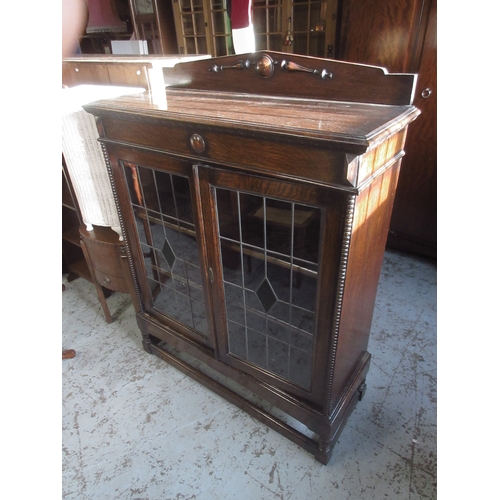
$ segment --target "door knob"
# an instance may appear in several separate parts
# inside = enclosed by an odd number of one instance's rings
[[[432,91],[430,88],[426,88],[421,92],[421,96],[424,98],[428,98],[431,95]]]

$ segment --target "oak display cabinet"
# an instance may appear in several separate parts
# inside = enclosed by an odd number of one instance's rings
[[[335,50],[336,27],[338,7],[337,0],[252,0],[252,20],[255,37],[255,45],[258,50],[280,51],[311,56],[333,58]],[[219,56],[234,54],[231,22],[229,16],[231,8],[228,0],[171,0],[178,48],[180,54],[208,54]]]
[[[381,68],[268,51],[179,64],[169,72],[166,99],[156,104],[149,92],[89,104],[84,107],[96,116],[121,220],[138,303],[137,319],[146,351],[159,356],[311,452],[326,465],[345,422],[365,390],[370,358],[367,347],[377,287],[407,128],[420,112],[412,105],[416,75],[388,73]]]

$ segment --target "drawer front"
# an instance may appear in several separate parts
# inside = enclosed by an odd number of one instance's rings
[[[327,185],[339,185],[352,186],[345,153],[315,142],[291,137],[285,138],[257,135],[244,131],[231,131],[222,128],[179,124],[151,123],[142,121],[139,128],[134,121],[115,119],[107,121],[104,117],[105,139],[154,149],[188,158],[196,162],[212,162],[222,165],[237,167],[257,173],[275,174],[283,177],[314,181]]]
[[[119,247],[116,245],[105,243],[84,238],[83,241],[87,248],[91,262],[92,267],[104,274],[108,274],[114,276],[122,276],[123,273],[121,263],[121,259]]]
[[[141,87],[145,89],[150,89],[147,68],[149,65],[126,62],[119,63],[117,62],[100,63],[93,61],[82,61],[75,62],[63,62],[62,68],[63,84],[70,87],[72,86],[85,84]]]
[[[95,269],[94,268],[94,273],[97,281],[100,285],[115,291],[129,293],[129,289],[128,289],[126,280],[124,278],[118,277],[103,273]]]

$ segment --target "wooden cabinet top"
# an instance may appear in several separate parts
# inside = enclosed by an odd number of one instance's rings
[[[412,106],[397,106],[364,104],[312,99],[259,96],[206,91],[167,89],[165,103],[157,103],[149,92],[124,96],[109,100],[104,100],[85,106],[87,110],[102,116],[111,113],[118,117],[127,115],[171,122],[201,125],[252,132],[257,132],[290,136],[298,139],[305,138],[335,142],[361,154],[403,128],[418,115],[418,110]]]
[[[229,56],[181,63],[165,72],[166,92],[159,97],[150,93],[121,97],[88,105],[87,110],[97,115],[115,113],[169,121],[221,127],[246,131],[263,132],[338,142],[355,148],[360,154],[399,130],[415,119],[419,112],[412,104],[416,76],[411,74],[389,74],[382,68],[266,51],[245,55]]]
[[[418,116],[419,110],[411,104],[417,75],[405,74],[390,75],[382,68],[266,51],[246,55],[228,56],[178,64],[164,73],[166,86],[163,92],[146,92],[90,103],[84,106],[86,110],[102,119],[105,127],[100,139],[104,142],[143,147],[200,161],[210,161],[232,166],[245,165],[260,172],[267,171],[317,181],[327,185],[340,184],[357,190],[385,165],[382,157],[390,154],[395,158],[401,153],[405,127]],[[353,163],[353,158],[373,150],[372,158],[364,162]],[[392,143],[383,154],[376,153],[378,147],[391,138]]]
[[[163,92],[164,84],[164,69],[168,70],[180,62],[199,60],[210,56],[196,56],[182,55],[162,56],[102,55],[80,55],[62,60],[62,84],[69,87],[84,84],[126,86],[140,87],[156,92],[158,88]]]
[[[63,59],[63,63],[69,63],[76,64],[80,63],[89,64],[141,64],[151,66],[171,67],[180,62],[186,62],[210,57],[207,55],[149,55],[120,55],[98,54],[93,54],[91,55],[77,55]]]

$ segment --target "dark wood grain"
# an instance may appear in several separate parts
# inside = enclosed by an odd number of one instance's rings
[[[413,251],[429,257],[437,258],[437,94],[437,24],[436,1],[432,3],[425,32],[421,56],[417,62],[419,75],[415,100],[415,104],[422,111],[419,120],[409,129],[406,145],[406,155],[403,161],[399,185],[395,200],[389,235],[389,243],[394,247]]]
[[[414,84],[414,76],[409,74],[388,74],[383,68],[363,65],[347,65],[343,62],[269,51],[258,51],[254,53],[221,57],[208,60],[202,63],[187,63],[177,66],[171,71],[165,74],[165,82],[169,86],[178,88],[221,91],[229,88],[231,92],[290,97],[303,97],[365,103],[367,102],[380,104],[403,105],[411,104]],[[282,64],[287,61],[292,62],[304,67],[320,71],[325,70],[333,75],[332,78],[323,79],[318,75],[302,72],[291,72],[282,69]],[[264,79],[255,71],[255,66],[262,56],[270,56],[275,63],[275,69],[270,77]],[[231,67],[241,61],[248,61],[250,65],[241,69],[225,69],[216,72],[211,69],[215,66],[220,67]]]
[[[412,70],[412,60],[422,6],[425,0],[389,0],[382,2],[375,2],[371,0],[343,0],[341,21],[339,55],[342,60],[357,62],[385,67],[392,72],[407,72]]]
[[[63,271],[68,273],[67,281],[72,281],[80,277],[92,281],[91,275],[81,248],[79,234],[79,228],[83,221],[80,209],[67,167],[64,157],[62,155],[62,243],[63,265]]]
[[[97,105],[89,104],[84,107],[90,111],[98,108],[102,114],[108,110],[116,114],[122,109],[149,117],[180,124],[184,123],[222,127],[234,130],[236,128],[249,131],[293,135],[297,137],[331,140],[343,143],[344,148],[349,145],[360,146],[355,152],[366,151],[371,143],[384,140],[388,135],[394,133],[394,126],[401,129],[419,113],[413,106],[376,106],[358,103],[350,103],[322,100],[263,97],[257,100],[251,97],[220,92],[181,91],[168,89],[166,93],[166,106],[159,105],[150,93],[136,94],[119,97],[110,101],[102,100]],[[216,125],[212,120],[217,117]],[[401,120],[402,114],[406,121]]]
[[[90,232],[85,225],[81,225],[79,229],[82,249],[102,308],[107,322],[111,323],[113,319],[106,301],[105,289],[130,294],[136,311],[139,311],[139,301],[136,295],[125,248],[125,243],[119,240],[118,234],[109,227],[94,226]]]
[[[406,155],[403,160],[398,190],[395,201],[388,242],[393,247],[418,253],[427,256],[436,257],[437,251],[437,38],[437,2],[433,0],[391,0],[380,2],[369,0],[343,0],[341,4],[342,12],[340,28],[340,40],[338,58],[359,63],[380,65],[392,72],[410,72],[418,73],[414,104],[422,111],[421,118],[410,128],[406,144]]]
[[[325,92],[324,81],[314,73],[278,71],[268,79],[235,68],[210,73],[210,64],[225,65],[238,59],[221,58],[178,67],[175,72],[190,82],[186,87],[168,88],[161,104],[148,93],[92,103],[84,107],[100,119],[100,141],[105,145],[139,299],[137,318],[145,349],[174,365],[313,453],[321,463],[327,463],[337,440],[353,408],[364,392],[370,357],[367,348],[379,276],[408,125],[418,117],[419,110],[411,104],[414,79],[410,74],[395,78],[379,69],[296,56],[293,63],[306,67],[333,69],[338,78],[336,92]],[[155,243],[145,228],[142,243],[138,234],[144,221],[162,225],[163,236],[175,229],[196,239],[208,330],[207,335],[157,308],[145,255],[155,244],[161,254],[164,240]],[[310,360],[306,379],[289,375],[301,367],[291,363],[292,342],[284,335],[279,342],[288,349],[289,372],[277,370],[244,353],[250,352],[250,330],[265,338],[266,353],[272,342],[268,321],[302,335],[302,364]],[[276,265],[287,273],[284,288],[289,298],[278,300],[290,316],[271,317],[272,306],[245,305],[259,285],[260,274],[252,275],[251,257],[257,267]],[[171,213],[161,213],[160,204],[175,197],[157,189],[158,181],[165,174],[187,178],[195,229],[181,229],[180,219],[173,223]],[[304,248],[289,241],[285,229],[300,238],[301,222],[287,226],[286,218],[273,220],[269,214],[280,205],[317,214]],[[233,350],[228,318],[232,305],[258,317],[259,322],[244,327],[247,345],[239,351]],[[259,214],[254,232],[263,231],[263,243],[251,233],[244,240],[242,228]],[[237,284],[235,305],[226,286],[233,279],[240,283],[239,273],[248,275],[249,285]],[[277,409],[305,425],[317,438],[276,416]],[[288,82],[293,97],[286,96],[273,80],[281,85]],[[293,302],[308,290],[311,304]],[[301,279],[309,279],[310,289],[301,289]],[[294,311],[304,323],[291,324]],[[232,252],[225,262],[223,253]],[[272,247],[278,237],[279,249]],[[131,175],[135,167],[140,177]]]
[[[155,55],[132,56],[122,55],[96,55],[81,55],[65,58],[62,62],[62,84],[69,87],[86,84],[93,85],[109,85],[144,88],[151,91],[156,84],[163,85],[163,69],[172,67],[175,63],[184,60],[192,60],[197,56],[167,55],[163,56]],[[198,56],[202,58],[207,56]]]

